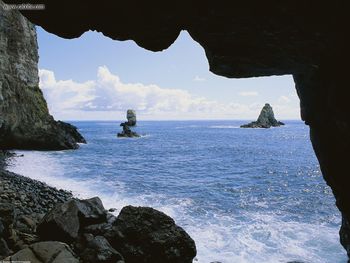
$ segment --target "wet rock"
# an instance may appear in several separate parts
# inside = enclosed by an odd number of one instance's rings
[[[4,170],[0,167],[0,189],[1,193],[0,198],[0,238],[2,238],[8,248],[12,251],[22,250],[30,245],[39,241],[39,239],[35,232],[37,223],[41,220],[44,214],[48,212],[53,205],[67,200],[72,197],[71,193],[49,187],[45,184]],[[2,248],[7,248],[2,244]]]
[[[12,253],[12,252],[8,247],[7,243],[6,242],[3,238],[0,238],[0,260],[6,257]]]
[[[137,121],[136,118],[136,112],[134,110],[130,109],[128,109],[127,112],[127,121],[128,119],[127,124],[129,126],[135,126]]]
[[[5,259],[5,260],[18,261],[29,261],[32,263],[79,263],[79,261],[74,255],[70,248],[66,244],[55,241],[48,241],[46,242],[42,242],[36,243],[28,247]]]
[[[341,227],[339,233],[340,237],[340,241],[342,245],[346,251],[349,258],[350,258],[350,226],[349,222],[343,213],[342,218],[342,222]]]
[[[19,220],[21,222],[25,225],[31,230],[34,230],[35,229],[37,224],[36,220],[28,216],[24,216],[24,215],[20,217]]]
[[[16,216],[16,212],[15,207],[13,204],[9,203],[0,203],[0,219],[5,229],[9,228],[15,222]]]
[[[39,224],[37,230],[40,237],[44,240],[48,240],[53,239],[61,241],[68,242],[78,238],[78,234],[81,226],[82,228],[86,225],[100,223],[106,220],[107,213],[103,206],[101,200],[97,197],[85,200],[77,200],[73,199],[63,204],[59,204],[46,215]]]
[[[136,124],[136,114],[134,110],[129,109],[128,111],[127,109],[127,122],[124,122],[119,125],[123,128],[123,130],[122,132],[117,134],[117,137],[131,138],[136,137],[140,137],[140,135],[130,129],[131,126],[135,126]]]
[[[263,107],[257,120],[248,124],[242,125],[241,124],[241,128],[264,128],[277,127],[285,124],[275,119],[273,110],[270,104],[266,103],[264,107]]]
[[[88,241],[86,249],[81,253],[81,259],[86,263],[94,263],[103,262],[107,263],[108,262],[112,263],[119,262],[124,262],[124,260],[122,256],[113,248],[111,246],[107,240],[103,237],[101,236],[97,236]]]
[[[126,138],[140,137],[140,135],[135,132],[131,130],[127,124],[128,123],[122,123],[119,125],[123,127],[123,131],[122,133],[118,133],[117,136],[120,137],[128,137]]]
[[[153,263],[157,262],[178,263],[191,263],[196,254],[196,249],[194,241],[191,238],[183,229],[175,224],[174,220],[165,214],[154,209],[146,207],[140,207],[126,206],[121,211],[117,219],[113,224],[113,230],[105,234],[106,237],[114,248],[122,254],[126,262],[131,263]]]
[[[1,217],[0,220],[0,238],[1,238],[5,229],[5,228],[1,220]]]

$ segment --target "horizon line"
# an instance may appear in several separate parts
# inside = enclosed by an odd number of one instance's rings
[[[138,121],[256,121],[256,119],[139,119],[136,121],[140,122]],[[86,119],[88,120],[80,119],[57,119],[60,121],[69,122],[88,121],[95,122],[99,121],[108,122],[116,122],[125,121],[127,120],[121,119],[114,119],[116,120],[110,119]],[[303,122],[303,120],[299,119],[281,119],[279,120],[286,121],[299,121]]]

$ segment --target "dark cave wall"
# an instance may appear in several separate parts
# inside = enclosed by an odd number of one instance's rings
[[[338,48],[339,38],[347,32],[347,18],[348,4],[346,0],[322,1],[311,0],[305,1],[299,0],[267,0],[263,1],[257,0],[235,1],[224,0],[218,2],[193,0],[187,1],[160,1],[156,0],[142,1],[108,1],[96,2],[91,0],[61,1],[29,0],[25,3],[45,4],[46,9],[39,11],[22,11],[32,22],[41,26],[47,31],[65,38],[75,38],[89,30],[95,30],[115,40],[133,40],[142,47],[154,51],[160,51],[169,47],[177,38],[181,30],[187,30],[190,34],[205,50],[210,66],[210,70],[216,74],[228,77],[251,77],[271,75],[293,74],[319,67],[323,58],[330,50]],[[8,3],[22,3],[22,0],[4,0]]]
[[[310,126],[310,138],[321,168],[323,176],[329,186],[331,187],[336,199],[336,204],[342,214],[342,226],[340,230],[340,239],[350,258],[350,226],[349,222],[350,216],[350,171],[349,167],[350,147],[350,114],[348,88],[346,84],[347,80],[347,73],[342,69],[337,67],[333,68],[335,64],[329,63],[327,71],[315,70],[305,73],[294,75],[297,91],[300,98],[302,119]]]

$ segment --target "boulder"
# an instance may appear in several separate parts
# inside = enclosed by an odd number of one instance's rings
[[[6,257],[11,254],[11,251],[8,246],[6,242],[3,238],[0,238],[0,260]]]
[[[136,112],[134,110],[130,109],[128,109],[127,112],[127,121],[128,119],[127,124],[129,126],[135,126],[137,121],[136,120]]]
[[[98,197],[85,200],[80,200],[72,199],[65,203],[56,205],[48,214],[46,214],[37,227],[37,232],[43,240],[51,240],[53,239],[65,242],[70,242],[74,240],[78,237],[79,230],[85,226],[91,224],[97,224],[106,220],[107,213],[101,201]]]
[[[16,217],[16,211],[14,205],[10,203],[0,203],[0,214],[1,224],[5,229],[14,224]],[[1,229],[1,225],[0,227]]]
[[[79,263],[79,261],[74,255],[72,251],[69,246],[63,243],[55,241],[49,241],[43,242],[36,243],[24,249],[19,251],[15,254],[4,259],[12,262],[15,261],[24,261],[34,263]]]
[[[113,224],[112,230],[105,234],[112,246],[122,254],[126,262],[131,263],[155,263],[159,262],[176,263],[191,263],[196,254],[196,247],[194,242],[188,234],[180,227],[175,224],[174,220],[165,214],[152,208],[146,207],[140,207],[126,206],[121,211],[117,219]]]
[[[101,262],[108,263],[106,262],[114,263],[118,262],[120,263],[124,262],[124,260],[120,253],[115,250],[103,236],[98,236],[94,237],[91,235],[92,236],[90,240],[88,240],[87,245],[84,251],[82,252],[80,256],[84,263],[97,263]]]
[[[274,114],[272,107],[271,108],[270,104],[266,103],[262,109],[258,118],[257,121],[252,122],[248,124],[242,125],[241,124],[241,128],[264,128],[277,127],[285,124],[281,122],[276,120]]]

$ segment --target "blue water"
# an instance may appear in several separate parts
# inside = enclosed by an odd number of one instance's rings
[[[137,139],[120,139],[115,136],[120,129],[117,122],[75,122],[89,143],[76,151],[50,152],[20,152],[25,155],[14,160],[10,170],[20,173],[26,176],[44,181],[51,185],[71,190],[80,197],[101,196],[107,209],[113,207],[119,209],[126,204],[151,206],[163,211],[174,218],[196,241],[198,251],[197,262],[204,263],[219,261],[223,263],[249,262],[286,262],[296,260],[307,262],[326,262],[335,263],[346,262],[346,256],[338,241],[340,218],[330,189],[324,182],[309,140],[308,127],[298,121],[289,121],[285,127],[266,129],[241,129],[237,127],[245,121],[145,121],[139,123],[135,130],[144,136]]]

